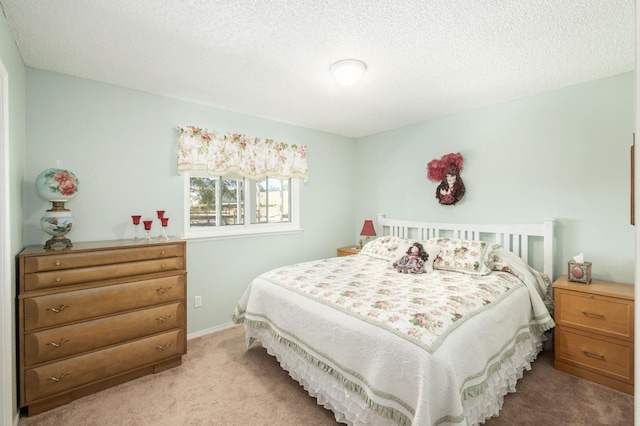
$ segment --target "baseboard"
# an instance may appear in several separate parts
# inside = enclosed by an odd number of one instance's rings
[[[225,324],[218,326],[202,330],[193,333],[189,333],[187,336],[187,340],[189,340],[207,335],[228,329],[234,327],[236,324],[230,322],[230,323]]]

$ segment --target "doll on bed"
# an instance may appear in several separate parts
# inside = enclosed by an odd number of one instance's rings
[[[400,259],[393,263],[393,267],[397,269],[398,272],[405,273],[419,274],[425,272],[424,267],[424,263],[429,257],[422,244],[415,242]]]

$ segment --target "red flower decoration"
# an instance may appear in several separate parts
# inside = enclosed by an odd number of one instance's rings
[[[463,160],[462,155],[459,153],[450,153],[443,156],[439,159],[431,160],[427,165],[427,176],[429,180],[436,182],[440,182],[445,178],[447,174],[457,174],[462,170]]]

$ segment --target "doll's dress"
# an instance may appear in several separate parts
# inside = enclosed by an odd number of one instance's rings
[[[397,269],[399,273],[400,272],[408,273],[419,274],[424,272],[424,262],[420,256],[408,255],[405,254],[397,261],[393,263],[393,267]]]

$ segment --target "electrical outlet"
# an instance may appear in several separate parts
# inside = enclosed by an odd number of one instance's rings
[[[199,295],[194,297],[194,307],[197,308],[202,307],[202,296]]]

